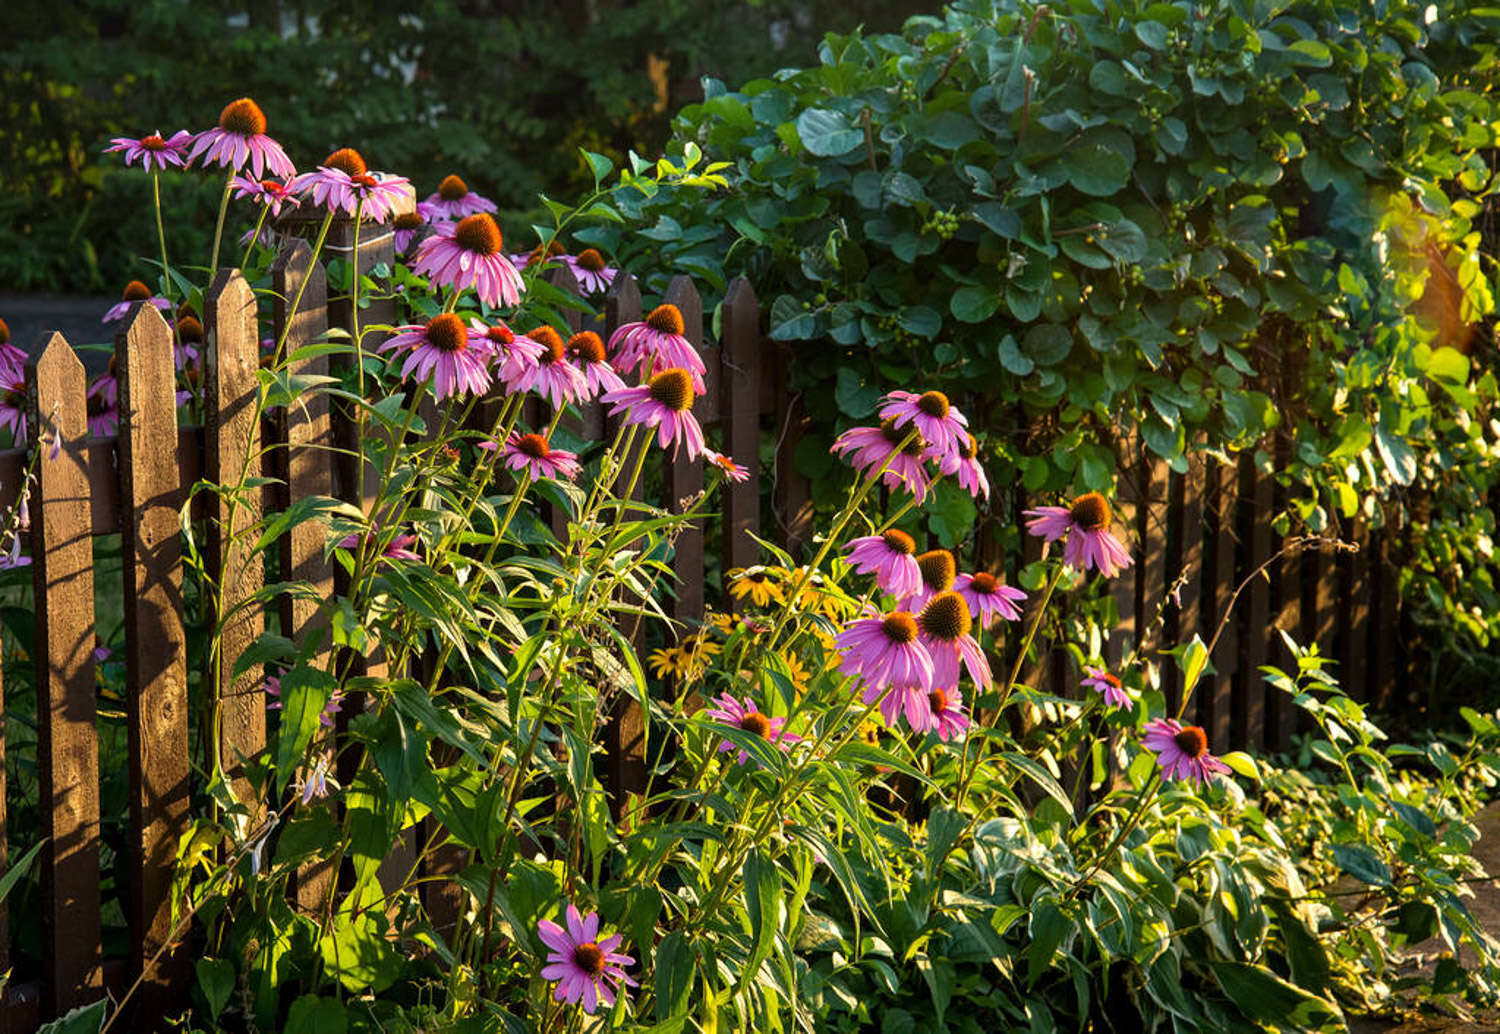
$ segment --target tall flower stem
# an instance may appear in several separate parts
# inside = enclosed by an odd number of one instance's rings
[[[1064,898],[1073,898],[1106,865],[1126,838],[1136,827],[1159,786],[1159,771],[1153,770],[1152,774],[1141,790],[1134,810],[1124,824],[1086,872],[1075,881],[1066,894]]]
[[[235,170],[231,168],[226,179],[217,218],[212,250],[212,257],[210,269],[210,282],[217,272],[218,263],[223,230],[235,174]]]
[[[172,280],[170,275],[160,193],[160,172],[153,172],[152,176],[155,217],[161,252],[162,265],[163,295],[170,299],[171,295]],[[226,190],[226,199],[228,195]]]
[[[304,274],[300,280],[297,291],[293,298],[285,318],[281,334],[277,340],[274,353],[273,366],[279,366],[283,359],[283,350],[300,305],[302,297],[310,277]],[[318,233],[309,262],[309,272],[318,259],[325,242],[334,217],[334,212],[331,208],[326,215]]]
[[[248,266],[250,259],[259,240],[269,209],[269,205],[263,205],[255,227],[250,238],[240,264],[242,270]]]

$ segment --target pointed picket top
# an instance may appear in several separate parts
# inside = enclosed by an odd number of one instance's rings
[[[148,302],[135,302],[123,322],[121,330],[117,332],[117,341],[122,338],[134,340],[143,335],[164,334],[170,342],[172,332],[161,312],[156,306]]]
[[[558,289],[578,297],[583,297],[584,293],[572,267],[565,262],[546,273],[546,281]],[[567,324],[571,333],[577,333],[582,327],[582,312],[573,308],[564,308],[560,313]]]
[[[622,325],[640,320],[642,315],[642,302],[639,286],[633,274],[621,270],[614,279],[605,295],[604,305],[606,334],[606,344],[609,336]]]
[[[763,355],[758,299],[748,279],[739,276],[730,283],[723,302],[720,358],[720,408],[724,447],[729,456],[751,473],[745,482],[723,481],[721,487],[725,568],[750,567],[757,561],[760,547],[753,537],[759,534],[760,490],[761,481],[759,468],[761,363]]]

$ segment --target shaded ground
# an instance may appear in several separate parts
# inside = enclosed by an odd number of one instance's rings
[[[1469,1021],[1438,1017],[1417,1017],[1408,1020],[1390,1021],[1371,1019],[1357,1019],[1350,1023],[1351,1034],[1466,1034],[1473,1031],[1482,1034],[1500,1034],[1500,1018],[1493,1017],[1480,1021]],[[1475,821],[1483,836],[1476,845],[1475,856],[1490,875],[1500,873],[1500,804],[1492,804]],[[1467,899],[1467,905],[1478,922],[1492,934],[1500,934],[1500,891],[1492,887],[1479,887],[1473,898]],[[1441,941],[1435,939],[1417,947],[1419,951],[1430,958],[1444,947]]]
[[[13,343],[27,352],[35,352],[45,340],[45,335],[52,331],[60,331],[74,347],[113,342],[112,329],[101,323],[101,316],[119,299],[105,296],[26,295],[0,294],[0,316],[9,326]],[[79,353],[89,371],[93,373],[102,371],[107,362],[105,353],[81,349]]]

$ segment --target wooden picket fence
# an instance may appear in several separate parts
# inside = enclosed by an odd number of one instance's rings
[[[151,305],[137,305],[116,342],[121,422],[114,438],[87,437],[84,366],[60,334],[47,339],[26,370],[32,436],[52,427],[62,436],[56,457],[44,443],[30,500],[34,584],[40,809],[45,848],[40,857],[42,958],[24,960],[0,1007],[0,1034],[33,1031],[41,1021],[122,990],[144,973],[131,1030],[152,1030],[183,997],[191,975],[190,948],[168,942],[173,861],[188,823],[191,788],[180,506],[198,479],[233,482],[266,444],[266,473],[280,479],[257,504],[269,511],[312,493],[355,501],[356,470],[338,446],[358,454],[354,424],[320,397],[274,421],[255,422],[259,342],[256,298],[238,271],[220,273],[206,301],[202,427],[178,427],[172,333]],[[1285,626],[1343,659],[1346,680],[1360,696],[1393,702],[1399,613],[1389,541],[1360,530],[1362,551],[1350,560],[1307,553],[1253,581],[1212,658],[1217,671],[1198,696],[1197,714],[1217,747],[1278,747],[1286,744],[1294,717],[1258,680],[1257,665],[1287,660],[1273,629]],[[1272,479],[1251,468],[1192,466],[1185,475],[1170,474],[1163,463],[1127,446],[1121,520],[1134,532],[1139,563],[1113,585],[1122,620],[1110,647],[1116,661],[1142,631],[1158,646],[1199,631],[1207,641],[1236,584],[1279,547],[1270,522],[1276,500]],[[757,563],[763,495],[776,525],[767,536],[800,550],[810,537],[809,489],[790,463],[811,402],[788,391],[784,355],[763,338],[762,310],[748,281],[729,284],[718,343],[705,345],[702,304],[691,281],[678,276],[667,291],[709,366],[708,393],[694,411],[706,425],[718,425],[724,451],[751,468],[751,480],[722,489],[719,570]],[[99,758],[94,661],[96,591],[119,592],[123,601],[130,797],[128,856],[129,957],[106,959],[101,935]],[[288,246],[273,268],[273,330],[292,351],[351,321],[348,301],[329,298],[323,273],[300,240]],[[266,625],[266,616],[247,608],[225,632],[218,685],[223,717],[220,750],[230,776],[267,741],[265,702],[258,671],[233,677],[234,660]],[[198,494],[194,512],[205,528],[209,565],[235,572],[224,588],[226,609],[261,588],[261,565],[225,532],[229,507],[209,492]],[[681,580],[666,609],[689,626],[702,616],[709,592],[704,528],[679,535],[672,568]],[[630,701],[611,717],[607,744],[609,784],[616,795],[644,785],[640,716]],[[302,522],[280,544],[279,571],[333,593],[335,577],[323,560],[323,528]],[[642,317],[641,295],[633,278],[621,275],[605,299],[601,334]],[[676,508],[705,484],[702,461],[664,460],[663,502]],[[119,534],[124,578],[115,586],[96,585],[92,538]],[[25,449],[0,453],[0,510],[16,504],[29,462]],[[286,597],[275,610],[281,628],[302,633],[318,616],[313,602]],[[1029,679],[1071,693],[1058,650],[1044,647]],[[362,271],[393,259],[391,237],[368,233],[359,250]],[[1161,629],[1148,628],[1158,605],[1185,567],[1192,571]],[[393,303],[377,303],[361,317],[365,324],[397,321]],[[606,430],[599,408],[591,406],[577,430],[597,438]],[[1016,566],[1038,554],[1030,537],[1025,555],[1001,559],[982,550],[978,562]],[[778,442],[772,471],[755,462],[765,431]],[[315,896],[333,874],[309,872],[299,882]],[[997,485],[1016,511],[987,518],[1019,521],[1023,499]],[[326,374],[329,359],[305,359],[295,373]],[[445,871],[463,862],[440,852],[430,864]],[[11,966],[9,939],[0,935],[0,971]],[[339,225],[329,246],[346,249],[351,235]],[[235,516],[236,530],[259,516],[254,505]],[[303,298],[289,329],[285,299]],[[0,810],[0,867],[8,864]]]

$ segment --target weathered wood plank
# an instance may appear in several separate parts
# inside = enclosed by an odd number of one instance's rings
[[[800,392],[794,394],[790,385],[790,348],[784,343],[769,345],[774,349],[773,362],[766,364],[775,366],[775,401],[772,409],[776,436],[773,506],[782,546],[795,557],[812,538],[813,511],[809,482],[796,470],[796,452],[809,424],[806,406]]]
[[[703,581],[705,552],[702,520],[695,520],[679,530],[675,538],[672,566],[678,580],[674,587],[675,596],[667,609],[672,618],[692,629],[703,617],[705,601]],[[686,447],[677,449],[669,459],[666,474],[666,504],[673,513],[681,513],[702,494],[704,482],[702,457],[689,458]],[[682,315],[685,338],[703,354],[703,320],[702,301],[689,276],[673,276],[665,296],[665,302],[675,305]],[[718,355],[708,355],[705,399],[715,397],[718,387],[717,381]]]
[[[1118,573],[1109,583],[1109,592],[1116,605],[1117,621],[1109,633],[1106,663],[1116,664],[1137,645],[1144,622],[1139,612],[1141,595],[1138,581],[1143,566],[1141,561],[1142,523],[1146,509],[1142,504],[1145,498],[1147,472],[1144,466],[1140,440],[1132,436],[1122,436],[1117,443],[1118,487],[1112,502],[1113,515],[1112,529],[1136,559],[1132,566]],[[1049,555],[1061,555],[1061,543],[1052,543]]]
[[[1142,640],[1143,656],[1153,660],[1157,649],[1163,644],[1163,626],[1169,605],[1165,595],[1169,574],[1168,539],[1169,468],[1166,460],[1143,448],[1141,456],[1140,549],[1136,554],[1137,578],[1140,593],[1139,634]],[[1180,699],[1180,687],[1173,680],[1163,680],[1168,709],[1174,714]]]
[[[1237,713],[1243,716],[1240,727],[1242,740],[1235,745],[1261,750],[1266,742],[1266,688],[1259,668],[1269,661],[1270,629],[1270,584],[1265,576],[1257,576],[1250,583],[1241,599],[1244,610],[1240,627],[1242,633],[1240,682],[1237,688]],[[1242,553],[1243,562],[1236,576],[1237,581],[1246,577],[1272,555],[1272,530],[1271,526],[1274,480],[1256,467],[1253,456],[1248,453],[1241,457],[1241,515],[1247,547]]]
[[[723,340],[719,356],[721,368],[721,410],[724,446],[728,455],[751,473],[745,482],[725,481],[719,492],[723,501],[723,570],[753,566],[759,557],[759,546],[751,536],[760,534],[760,472],[759,468],[761,356],[763,352],[758,301],[749,281],[741,276],[730,283],[723,305]]]
[[[220,620],[216,666],[219,731],[219,761],[237,798],[254,811],[263,806],[244,774],[244,761],[263,750],[266,743],[266,708],[260,671],[250,669],[234,677],[234,667],[240,655],[264,629],[264,615],[258,606],[243,606],[263,585],[262,559],[253,550],[253,530],[260,517],[261,491],[251,488],[234,497],[218,496],[216,518],[208,523],[205,557],[208,569],[219,582],[219,614],[231,616]],[[206,427],[205,478],[214,484],[233,485],[260,474],[260,422],[257,408],[259,347],[256,299],[239,270],[223,270],[219,274],[205,302],[204,398]]]
[[[1206,551],[1205,502],[1205,457],[1200,451],[1189,454],[1188,471],[1178,479],[1177,504],[1174,508],[1178,522],[1177,539],[1179,544],[1173,581],[1181,581],[1175,625],[1176,641],[1182,644],[1189,643],[1196,634],[1206,643],[1213,629],[1204,627],[1203,586]],[[1203,705],[1206,682],[1195,688],[1184,716],[1184,724],[1199,724],[1206,728]],[[1182,677],[1180,666],[1173,665],[1173,678],[1180,690]]]
[[[1371,563],[1371,539],[1368,523],[1362,514],[1355,518],[1353,538],[1359,552],[1343,559],[1347,575],[1347,587],[1343,594],[1344,600],[1342,647],[1342,679],[1345,691],[1356,700],[1364,701],[1370,699],[1368,680],[1371,647],[1370,638],[1373,586]]]
[[[1373,669],[1370,674],[1371,701],[1377,709],[1387,710],[1398,705],[1397,688],[1400,678],[1398,646],[1401,629],[1398,552],[1393,543],[1394,533],[1387,514],[1387,523],[1372,535],[1371,561],[1375,574],[1373,628],[1375,643],[1372,659]]]
[[[31,507],[35,616],[38,732],[37,758],[42,834],[47,840],[41,858],[43,968],[42,1013],[47,1018],[99,999],[102,990],[99,849],[100,792],[94,670],[94,586],[89,514],[91,490],[86,445],[85,376],[83,366],[61,335],[53,334],[27,370],[29,423],[39,437],[49,426],[61,442],[55,457],[50,446],[42,443]]]
[[[1232,616],[1219,632],[1236,585],[1238,535],[1236,517],[1238,506],[1238,470],[1234,463],[1216,464],[1206,470],[1211,516],[1211,536],[1208,541],[1210,555],[1206,559],[1210,576],[1206,583],[1211,589],[1205,595],[1205,626],[1209,629],[1208,642],[1213,644],[1211,660],[1215,673],[1205,677],[1200,712],[1215,750],[1228,750],[1233,742],[1233,686],[1239,665],[1238,639]],[[1212,642],[1216,633],[1219,641]]]
[[[185,954],[168,949],[154,966],[151,960],[171,937],[170,889],[176,849],[188,823],[189,763],[179,518],[176,503],[180,493],[178,463],[162,444],[177,441],[172,334],[154,306],[141,304],[116,340],[116,367],[119,377],[119,470],[122,505],[125,648],[128,687],[126,702],[131,784],[129,910],[132,930],[132,974],[145,974],[138,1007],[140,1021],[152,1025],[183,985]]]

